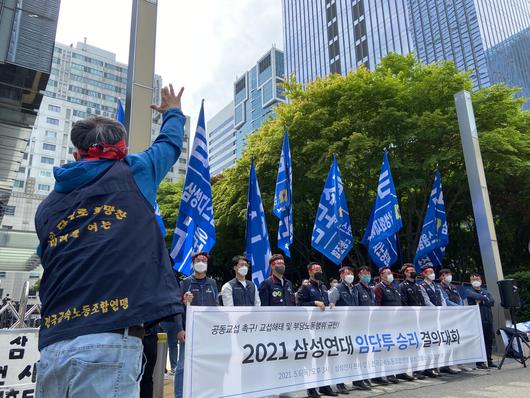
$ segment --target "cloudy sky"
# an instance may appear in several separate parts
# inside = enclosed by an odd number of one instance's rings
[[[164,84],[172,83],[176,86],[185,86],[183,101],[183,111],[192,117],[192,129],[194,131],[201,98],[205,98],[205,111],[207,120],[232,99],[233,85],[236,77],[252,67],[263,54],[274,44],[283,50],[281,7],[281,0],[158,0],[158,15],[155,71],[162,76]],[[87,43],[115,53],[119,62],[127,63],[128,59],[130,24],[132,0],[62,0],[56,40],[64,45],[87,39]]]

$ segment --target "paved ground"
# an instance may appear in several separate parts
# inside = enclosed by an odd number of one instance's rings
[[[458,398],[462,397],[471,398],[530,398],[530,365],[526,369],[521,365],[511,360],[507,360],[501,370],[494,369],[463,372],[457,375],[445,375],[436,379],[417,380],[413,382],[402,382],[396,385],[384,386],[376,386],[370,391],[355,390],[350,392],[349,396],[362,398],[382,396],[390,398],[422,398],[426,397],[437,398]],[[168,377],[166,381],[164,398],[173,398],[173,379]],[[288,397],[301,398],[306,396],[304,391],[284,395]],[[339,397],[346,397],[346,395],[339,395]]]

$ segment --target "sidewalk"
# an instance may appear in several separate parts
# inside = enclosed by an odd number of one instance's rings
[[[411,382],[401,382],[397,385],[381,386],[377,385],[370,391],[352,390],[348,396],[363,398],[382,396],[393,398],[421,398],[425,397],[440,398],[474,397],[497,398],[523,398],[530,397],[530,362],[525,370],[522,365],[508,358],[500,371],[496,368],[485,370],[474,370],[454,375],[443,374],[440,378],[432,379],[418,380]],[[165,381],[164,398],[173,398],[173,377],[168,377]],[[305,390],[282,395],[282,397],[301,398],[306,397]],[[350,389],[352,384],[346,384]],[[344,397],[347,395],[339,395]]]

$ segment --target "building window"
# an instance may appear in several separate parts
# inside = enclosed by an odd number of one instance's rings
[[[10,206],[6,205],[4,206],[0,206],[0,215],[4,215],[13,216],[15,215],[15,211],[16,207],[14,206]]]
[[[259,68],[259,73],[261,73],[271,66],[271,56],[269,53],[264,59],[260,61],[258,66]]]
[[[61,107],[55,105],[49,104],[48,106],[48,110],[55,112],[59,112],[61,111]]]
[[[14,184],[14,188],[24,188],[24,181],[19,180],[15,180]]]
[[[235,88],[235,94],[237,94],[242,91],[245,87],[245,78],[244,76],[236,83]]]
[[[51,118],[52,117],[47,117],[46,122],[49,124],[55,125],[59,125],[59,119]]]
[[[43,143],[43,149],[46,150],[51,151],[55,151],[56,149],[56,145],[51,144]]]
[[[26,168],[22,166],[20,166],[18,172],[21,173],[25,173]]]
[[[45,184],[38,184],[38,190],[40,191],[44,191],[49,192],[51,187],[49,186],[51,185]]]
[[[55,139],[57,136],[57,132],[49,130],[46,130],[45,135],[47,138],[51,138]]]
[[[46,157],[42,156],[41,159],[41,163],[45,164],[49,164],[53,165],[54,163],[54,158]]]
[[[39,176],[42,177],[48,177],[48,178],[52,176],[52,172],[48,170],[42,170],[39,172]]]

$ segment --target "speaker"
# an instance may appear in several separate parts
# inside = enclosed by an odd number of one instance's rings
[[[521,308],[521,303],[517,285],[516,281],[512,279],[503,280],[496,282],[498,283],[499,291],[501,299],[501,306],[505,308]]]

